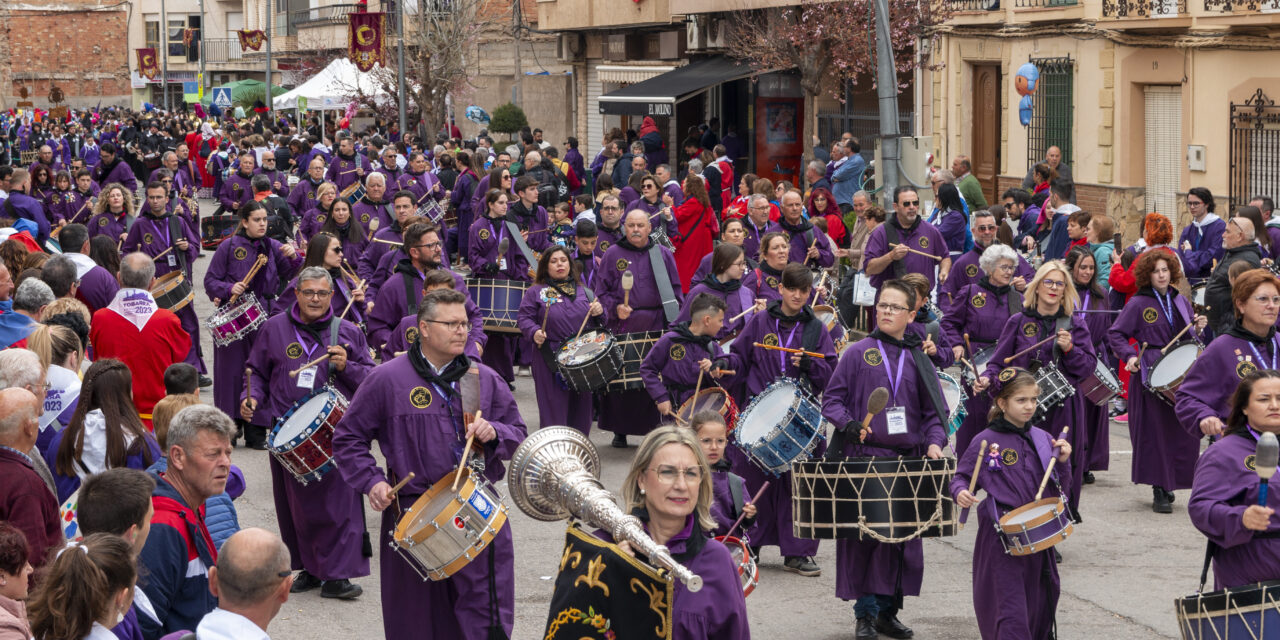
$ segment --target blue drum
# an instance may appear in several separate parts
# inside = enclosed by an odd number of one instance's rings
[[[968,397],[962,385],[952,376],[939,370],[937,373],[942,391],[943,398],[948,407],[949,413],[946,428],[948,435],[954,434],[967,416],[967,410],[964,404]]]
[[[1252,639],[1274,637],[1274,630],[1280,629],[1280,581],[1269,581],[1184,597],[1174,602],[1182,640],[1212,640],[1232,638]]]
[[[470,296],[483,313],[483,328],[487,331],[518,333],[517,316],[522,299],[529,283],[524,281],[500,279],[467,278],[466,283]]]
[[[751,401],[739,417],[734,434],[736,444],[754,464],[764,471],[776,476],[790,469],[792,462],[812,454],[825,436],[822,429],[823,423],[820,406],[797,380],[783,378],[772,383]]]

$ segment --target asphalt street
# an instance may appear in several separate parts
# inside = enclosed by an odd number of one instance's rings
[[[1153,514],[1149,487],[1130,484],[1129,473],[1132,447],[1125,424],[1112,423],[1110,470],[1096,473],[1097,483],[1085,487],[1081,509],[1084,520],[1058,548],[1065,558],[1060,568],[1062,591],[1057,617],[1059,638],[1122,638],[1134,640],[1178,637],[1174,600],[1195,592],[1206,542],[1189,521],[1186,508],[1189,491],[1178,492],[1172,515]],[[824,541],[817,557],[822,576],[807,578],[784,572],[777,547],[762,549],[760,584],[746,602],[754,638],[852,639],[854,626],[852,604],[835,598],[836,544]],[[924,540],[926,569],[921,597],[908,598],[900,617],[919,638],[966,639],[979,637],[972,607],[971,586],[972,549],[977,519],[972,516],[969,527],[956,536]],[[565,535],[566,522],[546,523],[527,517],[507,499],[516,550],[516,621],[512,640],[543,637],[553,581]],[[268,630],[274,639],[382,638],[377,554],[390,551],[375,547],[372,575],[354,580],[365,589],[362,597],[352,602],[321,599],[318,590],[290,598]],[[246,473],[247,491],[236,503],[241,525],[277,530],[266,452],[237,448],[232,461]],[[610,447],[611,434],[597,430],[591,435],[602,459],[604,485],[617,494],[636,445],[625,451]],[[540,428],[532,378],[519,375],[515,394],[530,432]],[[202,320],[214,311],[198,283],[195,305]],[[366,508],[366,522],[376,541],[380,515]],[[206,330],[202,336],[207,363],[212,369],[212,343]],[[201,281],[213,252],[196,262],[197,281]],[[211,402],[211,390],[205,389],[204,400]],[[201,209],[212,212],[209,200]],[[505,482],[497,490],[506,494]]]

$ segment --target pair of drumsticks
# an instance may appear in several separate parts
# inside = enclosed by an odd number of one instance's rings
[[[976,488],[978,476],[983,462],[987,455],[987,442],[984,438],[980,443],[973,473],[971,477],[968,492],[972,495]],[[1034,501],[1040,501],[1055,466],[1057,459],[1056,455],[1050,458],[1035,496]],[[960,526],[964,525],[967,519],[969,508],[963,508],[958,519]],[[1064,426],[1057,439],[1065,439],[1069,432],[1069,426]]]

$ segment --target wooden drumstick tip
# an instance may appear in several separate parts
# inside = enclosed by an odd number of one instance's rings
[[[326,360],[334,354],[326,353],[321,356],[300,366],[300,367],[288,373],[290,377],[297,377],[301,372]]]
[[[871,431],[869,425],[874,416],[883,411],[890,399],[888,390],[884,387],[878,387],[873,390],[868,399],[867,408],[867,412],[863,419],[859,433],[860,441],[865,441],[865,435]]]
[[[466,440],[459,465],[457,470],[451,487],[451,491],[455,490],[460,479],[467,462],[475,436],[474,429]],[[472,421],[473,422],[481,419],[482,414],[482,410],[477,410]]]
[[[972,495],[976,489],[977,479],[984,459],[985,459],[987,447],[987,442],[985,439],[981,441],[973,472],[971,476],[968,492]],[[961,512],[958,519],[958,526],[962,529],[966,521],[969,509],[964,507]]]
[[[410,481],[415,477],[415,472],[410,472],[395,485],[391,489],[387,497],[390,498],[396,496],[399,490],[400,490]]]
[[[1046,468],[1045,473],[1035,496],[1036,501],[1040,500],[1045,489],[1048,481],[1052,473],[1054,466],[1057,461],[1057,456],[1053,454]],[[1069,431],[1069,425],[1064,426],[1057,439],[1064,439]]]

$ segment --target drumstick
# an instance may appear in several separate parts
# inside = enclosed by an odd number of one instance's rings
[[[1004,363],[1008,364],[1013,360],[1027,354],[1044,345],[1056,339],[1057,335],[1052,335],[1022,351],[1008,357],[1004,359]]]
[[[981,441],[973,473],[969,485],[968,492],[972,495],[976,488],[978,475],[986,455],[987,446],[987,442],[985,439]],[[963,508],[959,515],[958,522],[962,528],[967,519],[969,508]]]
[[[700,391],[701,385],[703,378],[703,370],[699,367],[699,374],[695,386],[694,394],[690,397],[693,399],[690,416],[696,413],[697,405],[697,398]]]
[[[264,266],[267,261],[267,257],[263,254],[259,254],[257,259],[244,278],[240,282],[247,289],[249,285],[260,269]],[[239,297],[239,294],[233,294],[227,304],[234,304]]]
[[[763,493],[770,484],[770,481],[766,480],[761,486],[760,488],[748,504],[753,504],[759,500]],[[731,536],[744,519],[745,517],[745,512],[738,517],[731,527],[726,536]]]
[[[541,329],[545,334],[546,328],[549,320],[549,316],[550,304],[546,304],[544,312],[544,318],[542,322]]]
[[[256,402],[253,401],[251,391],[251,375],[252,371],[251,368],[245,367],[246,401],[253,402],[256,406]]]
[[[1035,496],[1035,500],[1039,501],[1046,486],[1057,459],[1054,455],[1047,465],[1044,477]],[[1064,439],[1069,431],[1069,426],[1064,426],[1059,436],[1059,439]]]
[[[587,323],[591,316],[590,309],[588,311],[584,318],[576,335],[575,334],[575,338],[580,337],[584,330]]]
[[[1140,370],[1142,357],[1145,351],[1148,346],[1148,342],[1143,342],[1141,346],[1137,356],[1138,364]]]
[[[458,482],[466,465],[472,445],[474,441],[475,434],[474,429],[466,441],[457,472],[456,472],[454,480],[451,486],[451,491],[455,490]],[[481,419],[482,410],[477,410],[473,421]]]
[[[326,352],[325,354],[313,360],[302,365],[289,373],[289,377],[297,377],[301,372],[326,360],[333,354]]]
[[[77,219],[80,214],[87,206],[91,204],[92,199],[86,199],[84,203],[76,213],[70,218],[67,221],[68,224],[73,223]]]
[[[963,338],[965,345],[965,349],[966,353],[970,354],[974,353],[971,347],[969,332],[968,334],[967,332],[963,334]]]
[[[742,312],[731,318],[727,322],[731,324],[735,322],[743,317],[747,314],[755,310],[755,305],[753,304],[742,311]]]
[[[171,251],[175,247],[171,246],[160,253],[153,257],[153,261],[158,261],[162,257]]]
[[[969,368],[973,371],[975,378],[980,376],[980,375],[974,364],[970,361],[962,357],[959,359],[961,363]]]
[[[634,285],[634,274],[630,271],[624,271],[621,277],[621,285],[624,292],[624,299],[623,306],[629,306],[629,295]]]
[[[375,237],[370,239],[372,241],[391,245],[399,247],[403,246],[403,242],[398,242]]]
[[[415,477],[415,472],[409,472],[407,476],[400,480],[396,485],[392,487],[389,493],[388,498],[394,497],[398,492],[401,489],[411,480]]]
[[[820,353],[778,346],[764,344],[764,343],[755,342],[753,346],[795,354],[806,355],[818,358],[825,359],[825,354]]]
[[[118,241],[117,246],[117,251],[119,251],[121,249],[123,241],[124,238],[122,238]]]
[[[943,259],[940,257],[913,249],[904,245],[890,243],[889,245],[891,248],[895,248],[899,246],[903,246],[905,248],[910,252],[932,259],[939,262]]]
[[[859,433],[860,441],[865,441],[865,435],[870,432],[870,423],[874,416],[883,411],[889,400],[889,391],[884,387],[878,387],[873,390],[868,399],[867,412],[862,421]]]
[[[341,320],[345,318],[345,316],[352,307],[356,300],[353,290],[353,295],[344,308],[338,319]],[[367,285],[367,282],[361,281],[356,291],[363,291]]]
[[[1192,327],[1192,323],[1188,323],[1184,328],[1169,341],[1160,351],[1162,355],[1167,352],[1168,349],[1176,344],[1181,337]]]
[[[357,171],[361,170],[361,166],[351,170],[340,172],[339,171],[338,175],[346,175],[357,172]]]

